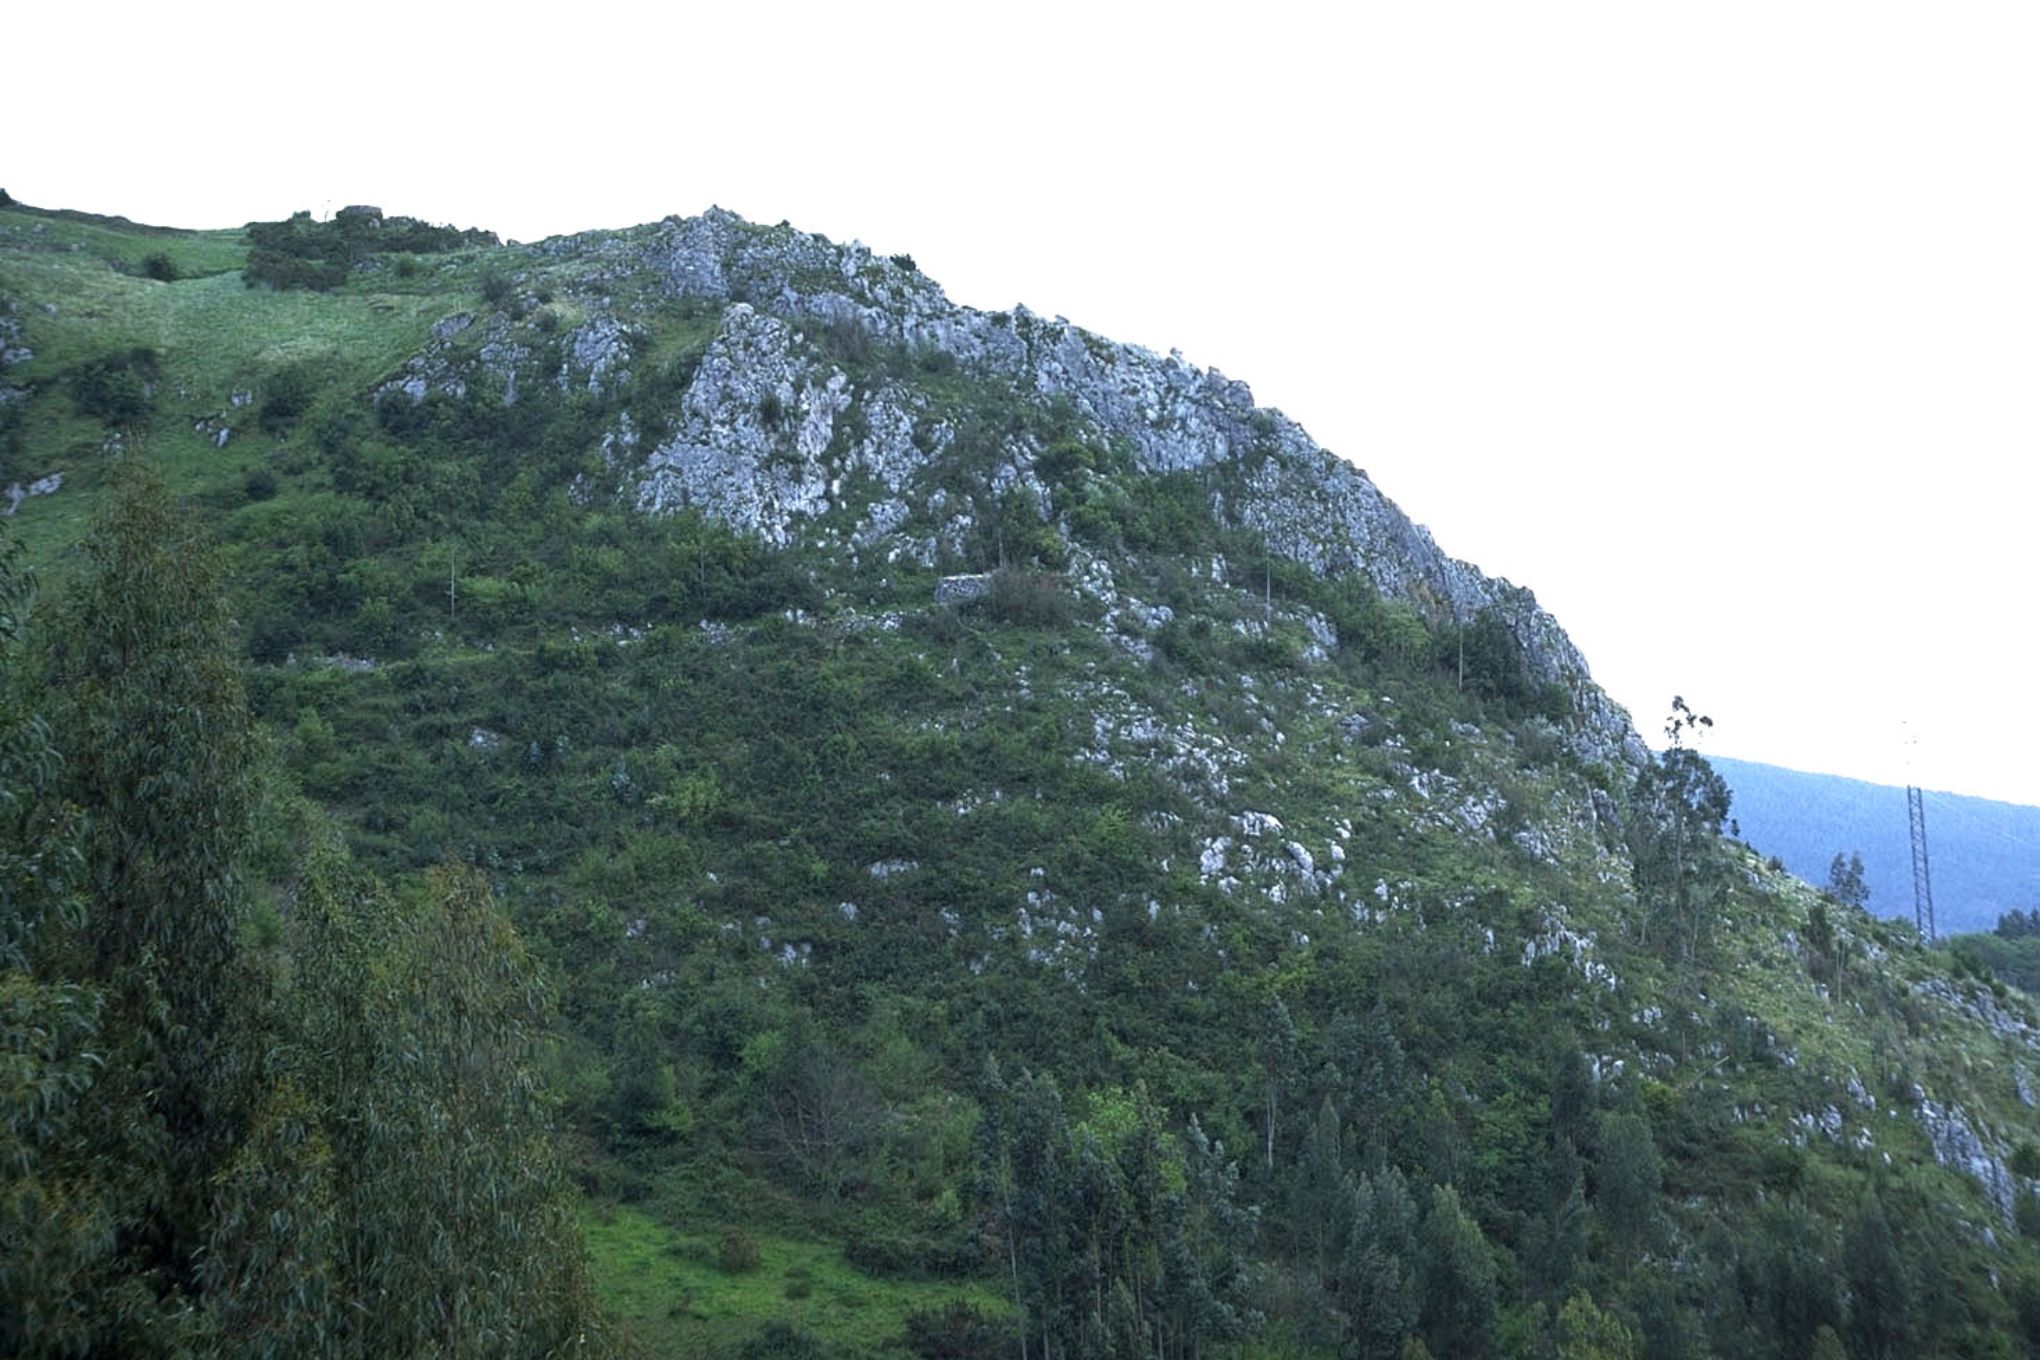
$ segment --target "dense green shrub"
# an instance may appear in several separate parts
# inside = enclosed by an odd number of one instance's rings
[[[259,284],[283,290],[298,289],[325,291],[342,286],[355,266],[377,253],[419,254],[444,252],[497,242],[494,233],[430,225],[409,217],[385,217],[374,209],[346,208],[328,222],[317,222],[303,210],[280,222],[250,222],[247,228],[251,248],[243,276],[250,286]]]
[[[1007,568],[992,572],[989,591],[983,601],[983,608],[994,618],[1002,622],[1032,627],[1054,628],[1067,624],[1075,617],[1075,600],[1058,576],[1044,572]]]
[[[736,1353],[739,1360],[829,1360],[836,1353],[811,1333],[794,1324],[775,1319],[765,1323],[757,1335],[744,1343]]]
[[[755,1240],[741,1227],[730,1226],[723,1229],[717,1241],[716,1261],[719,1269],[730,1274],[746,1273],[756,1270],[761,1263],[761,1252]]]
[[[909,1315],[906,1322],[906,1343],[909,1350],[924,1360],[1002,1360],[1017,1354],[1017,1342],[1013,1325],[987,1318],[966,1300],[958,1299],[940,1310],[921,1310]]]
[[[965,1278],[980,1266],[979,1253],[961,1236],[950,1238],[861,1228],[848,1235],[844,1247],[845,1258],[864,1271],[886,1278]]]
[[[145,347],[134,347],[86,361],[72,370],[68,380],[73,402],[81,413],[99,418],[111,426],[142,421],[153,413],[160,360],[155,350]]]
[[[306,361],[286,366],[269,377],[263,386],[263,400],[258,413],[258,423],[266,433],[283,434],[310,409],[320,389],[320,375],[317,367]]]

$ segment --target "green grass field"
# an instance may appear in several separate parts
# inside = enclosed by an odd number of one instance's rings
[[[717,1265],[721,1230],[673,1231],[636,1209],[606,1206],[585,1215],[584,1223],[597,1285],[605,1305],[630,1328],[653,1357],[708,1357],[723,1354],[753,1336],[766,1321],[779,1319],[872,1356],[908,1356],[903,1341],[908,1316],[918,1311],[942,1309],[961,1298],[987,1316],[1007,1316],[1011,1307],[988,1284],[883,1280],[858,1271],[833,1243],[747,1231],[758,1247],[757,1268],[732,1274]]]
[[[161,364],[150,437],[171,485],[180,494],[203,498],[233,486],[270,456],[277,443],[256,424],[264,384],[285,368],[306,364],[319,372],[323,386],[358,392],[388,374],[425,343],[431,323],[472,303],[473,270],[444,258],[407,279],[387,273],[330,294],[249,288],[239,274],[248,249],[242,231],[137,233],[0,208],[0,244],[34,243],[0,257],[0,296],[64,299],[54,312],[32,307],[21,318],[34,359],[16,369],[17,378],[61,389],[69,372],[98,357],[138,347],[157,351]],[[0,484],[61,472],[70,491],[89,491],[97,483],[107,429],[62,397],[35,403],[22,430],[25,464],[0,468]],[[89,525],[89,495],[68,494],[26,502],[14,525],[54,581],[63,578]],[[167,282],[144,276],[141,261],[154,252],[169,256],[182,278]],[[233,427],[226,448],[216,447],[207,419]],[[235,392],[251,394],[251,405],[232,406]]]

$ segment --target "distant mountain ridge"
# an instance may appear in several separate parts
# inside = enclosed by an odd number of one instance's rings
[[[1914,908],[1905,790],[1899,787],[1725,758],[1710,759],[1734,792],[1734,815],[1750,845],[1778,858],[1794,873],[1812,883],[1823,884],[1836,852],[1861,852],[1871,893],[1869,909],[1879,915],[1911,919]],[[1939,932],[1989,931],[2003,912],[2040,905],[2040,808],[1930,790],[1924,792],[1930,866]]]

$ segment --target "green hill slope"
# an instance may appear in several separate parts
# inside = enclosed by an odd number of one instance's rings
[[[117,448],[144,446],[225,542],[251,697],[290,773],[372,866],[397,877],[453,859],[480,868],[547,968],[560,1002],[552,1070],[610,1299],[663,1354],[1166,1354],[1397,1355],[1416,1336],[1435,1354],[2020,1354],[2036,1336],[2034,1016],[1902,927],[1834,906],[1724,838],[1703,763],[1653,761],[1531,594],[1448,558],[1371,485],[1233,380],[1032,315],[957,308],[908,261],[718,214],[516,248],[436,240],[426,252],[353,246],[330,291],[271,291],[232,273],[246,240],[82,223],[0,208],[4,484],[59,486],[20,500],[13,529],[61,583]]]

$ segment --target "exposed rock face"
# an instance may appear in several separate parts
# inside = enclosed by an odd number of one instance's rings
[[[914,542],[901,541],[898,529],[910,516],[907,483],[942,456],[948,432],[930,433],[919,420],[923,404],[908,385],[858,389],[802,332],[825,329],[942,360],[970,375],[1062,402],[1104,441],[1123,441],[1142,472],[1211,471],[1213,508],[1225,521],[1260,531],[1274,550],[1321,573],[1362,572],[1382,595],[1461,622],[1491,610],[1515,633],[1532,680],[1565,688],[1581,717],[1570,743],[1589,760],[1640,762],[1646,754],[1626,715],[1593,685],[1584,658],[1530,593],[1448,557],[1357,468],[1326,452],[1282,413],[1257,407],[1247,385],[1169,355],[1107,341],[1060,319],[1045,319],[1023,308],[992,314],[954,304],[927,275],[854,243],[842,245],[786,227],[759,228],[726,211],[713,210],[636,232],[561,238],[535,247],[535,255],[596,264],[599,278],[632,278],[666,299],[725,307],[723,329],[692,379],[675,432],[647,455],[634,498],[650,514],[693,506],[776,545],[790,542],[798,524],[842,505],[845,481],[868,471],[883,490],[851,537],[860,552],[891,536],[890,554],[929,563],[969,527],[967,519]],[[597,391],[621,356],[623,324],[605,314],[568,337],[568,366]],[[415,395],[457,389],[460,378],[427,351],[393,385]],[[480,355],[514,400],[515,376],[510,336],[491,336]],[[1033,450],[1020,441],[1003,476],[1033,489]]]
[[[1276,551],[1322,572],[1362,570],[1382,594],[1462,619],[1492,608],[1510,622],[1537,682],[1562,684],[1575,697],[1593,758],[1640,760],[1644,751],[1624,713],[1591,684],[1587,664],[1565,634],[1529,593],[1448,557],[1359,470],[1320,449],[1297,423],[1255,405],[1249,388],[1213,369],[1197,370],[1180,357],[1105,341],[1060,319],[1046,321],[1023,308],[991,315],[951,303],[933,281],[854,244],[841,246],[789,229],[759,230],[729,213],[713,210],[698,218],[668,220],[643,244],[636,263],[657,273],[673,296],[733,302],[826,325],[851,325],[884,342],[933,349],[976,371],[1017,380],[1046,398],[1063,398],[1104,434],[1128,440],[1141,467],[1156,473],[1230,464],[1241,473],[1241,488],[1221,512],[1263,533]]]
[[[63,474],[58,472],[30,481],[25,485],[19,482],[9,485],[0,495],[6,502],[4,508],[0,508],[0,516],[11,517],[17,511],[24,500],[34,497],[54,494],[62,487]]]
[[[577,374],[585,374],[585,386],[591,393],[602,391],[613,370],[620,368],[628,356],[629,331],[613,316],[600,313],[575,330],[569,339],[567,364],[560,377],[564,387]]]
[[[1925,1098],[1915,1088],[1919,1099],[1918,1116],[1928,1135],[1936,1159],[1940,1164],[1966,1173],[1982,1187],[2007,1222],[2013,1222],[2017,1184],[2003,1156],[1985,1141],[1958,1104],[1944,1108]]]
[[[6,380],[7,371],[14,366],[28,362],[34,357],[34,351],[24,342],[22,328],[15,299],[0,293],[0,406],[27,399],[28,389],[9,384]]]
[[[938,604],[966,604],[985,598],[991,592],[991,577],[983,574],[946,576],[937,584],[934,594],[934,602]]]
[[[827,511],[846,471],[860,465],[884,480],[889,461],[856,456],[870,450],[861,447],[846,459],[829,460],[837,419],[850,404],[849,379],[838,369],[818,364],[789,324],[739,303],[726,312],[723,329],[703,359],[684,399],[678,433],[651,452],[638,496],[639,507],[653,514],[691,505],[781,546],[790,541],[796,518],[811,518]]]

